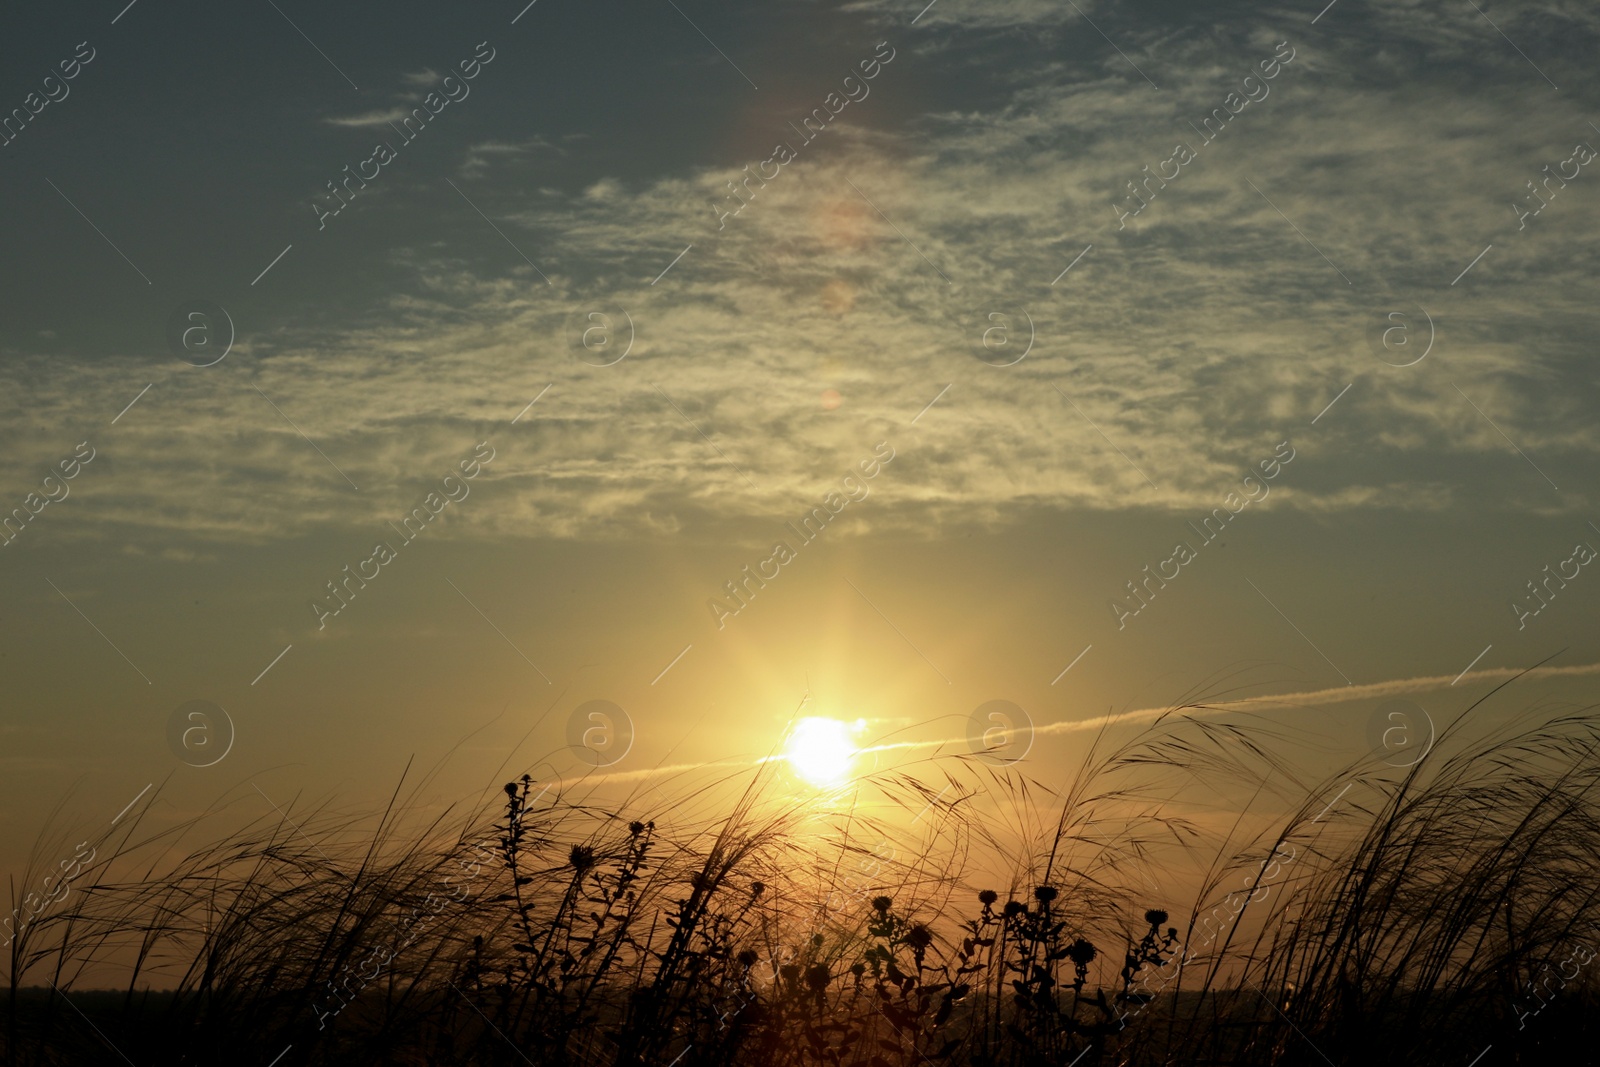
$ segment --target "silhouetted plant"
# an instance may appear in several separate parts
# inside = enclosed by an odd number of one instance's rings
[[[1137,849],[1096,845],[1086,829],[1114,802],[1187,842],[1185,825],[1133,806],[1137,775],[1185,772],[1259,784],[1275,758],[1258,736],[1217,720],[1165,720],[1133,745],[1086,761],[1084,774],[1059,793],[1060,822],[1023,841],[1008,892],[963,890],[960,863],[918,868],[925,856],[909,848],[850,888],[848,909],[820,909],[833,843],[763,792],[770,780],[757,774],[732,809],[688,831],[544,793],[528,774],[508,783],[486,812],[405,815],[422,784],[366,821],[290,805],[198,847],[177,847],[199,818],[151,833],[134,813],[83,862],[68,894],[14,922],[3,1042],[7,1067],[73,1064],[263,1062],[261,1050],[292,1045],[294,1063],[565,1067],[996,1067],[1317,1062],[1312,1045],[1340,1064],[1437,1058],[1520,1042],[1529,1056],[1586,1033],[1599,974],[1600,886],[1587,876],[1600,849],[1600,725],[1586,714],[1505,728],[1467,746],[1447,729],[1426,761],[1397,775],[1357,764],[1310,788],[1284,775],[1302,799],[1288,818],[1219,852],[1186,920],[1133,906]],[[85,992],[86,977],[117,965],[132,975],[116,995]],[[72,854],[71,837],[42,844],[40,866]],[[911,809],[933,792],[905,786]]]

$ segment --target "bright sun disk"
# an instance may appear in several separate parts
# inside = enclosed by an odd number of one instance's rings
[[[849,776],[857,749],[850,737],[849,723],[825,717],[805,717],[796,722],[786,746],[786,758],[797,774],[811,784],[820,787],[832,787],[843,783]]]

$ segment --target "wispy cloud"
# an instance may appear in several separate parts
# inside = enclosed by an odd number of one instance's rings
[[[495,164],[526,160],[536,153],[546,154],[556,157],[568,156],[568,151],[540,137],[535,137],[516,142],[500,141],[487,141],[470,146],[465,160],[459,168],[459,173],[464,177],[477,180],[484,177]]]
[[[328,117],[323,119],[325,124],[343,127],[373,127],[384,126],[404,118],[411,113],[408,109],[397,107],[366,112],[357,115]]]
[[[1535,113],[1498,91],[1465,91],[1446,74],[1384,79],[1395,53],[1372,54],[1365,36],[1302,41],[1265,100],[1252,104],[1126,227],[1117,224],[1131,181],[1167,158],[1283,38],[1254,24],[1197,42],[1165,37],[1161,95],[1131,73],[1065,68],[1043,58],[1001,98],[966,112],[930,111],[893,134],[840,120],[723,223],[744,158],[665,174],[556,183],[540,170],[556,151],[542,139],[478,141],[453,164],[477,180],[471,200],[553,283],[513,258],[481,216],[404,169],[384,178],[390,201],[423,204],[414,245],[392,254],[409,284],[375,303],[352,304],[342,329],[289,320],[258,328],[233,356],[366,491],[356,499],[248,388],[221,393],[191,377],[163,389],[204,414],[188,425],[126,419],[118,427],[149,460],[108,487],[109,500],[72,529],[259,540],[383,522],[421,479],[477,435],[510,444],[452,534],[616,537],[710,525],[762,536],[877,441],[915,442],[928,461],[902,466],[875,491],[874,530],[1006,525],[1041,511],[1134,509],[1192,516],[1219,506],[1250,466],[1287,438],[1304,454],[1256,508],[1331,514],[1371,508],[1447,511],[1490,498],[1521,514],[1592,511],[1600,459],[1586,280],[1600,193],[1578,181],[1520,234],[1508,202],[1545,163],[1565,158],[1589,126],[1577,104],[1552,96]],[[7,445],[44,441],[76,411],[123,406],[123,385],[39,352],[8,358],[0,376],[32,399],[0,436]],[[1398,301],[1430,307],[1450,340],[1416,368],[1391,368],[1368,350],[1368,328]],[[580,340],[601,321],[631,353],[617,366],[598,367]],[[1029,355],[1011,367],[984,361],[997,318]],[[399,108],[324,120],[336,126],[386,126]],[[1507,48],[1476,61],[1518,78],[1520,58]],[[547,383],[553,387],[535,415],[510,428],[507,420]],[[1500,436],[1502,430],[1563,488],[1553,492]],[[1449,280],[1491,240],[1496,249],[1455,289]],[[662,402],[655,386],[674,400],[738,470]],[[947,384],[950,392],[913,430],[908,423]],[[7,472],[6,489],[26,493],[28,477]],[[1400,40],[1429,48],[1421,24]]]

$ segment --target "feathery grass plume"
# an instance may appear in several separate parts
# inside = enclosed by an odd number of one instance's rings
[[[550,788],[526,773],[462,807],[425,802],[435,777],[405,770],[385,806],[370,814],[292,798],[263,809],[255,789],[238,790],[201,815],[150,830],[161,792],[79,850],[54,813],[27,867],[14,878],[4,1051],[6,1065],[255,1061],[289,1045],[295,1063],[684,1067],[1041,1067],[1068,1064],[1467,1062],[1488,1044],[1523,1042],[1528,1052],[1586,1035],[1595,1001],[1600,909],[1600,722],[1587,707],[1491,726],[1479,720],[1502,686],[1448,724],[1425,759],[1400,771],[1366,757],[1322,778],[1296,772],[1297,736],[1281,725],[1189,703],[1118,747],[1097,736],[1061,787],[959,756],[938,756],[866,778],[827,798],[789,791],[770,760],[723,778],[728,808],[712,808],[705,782],[647,803],[639,791],[603,804],[591,782]],[[1215,797],[1227,818],[1196,819],[1193,797]],[[122,977],[115,994],[93,990],[111,974]]]

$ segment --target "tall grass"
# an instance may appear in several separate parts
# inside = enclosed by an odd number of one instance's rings
[[[424,812],[429,778],[404,775],[387,805],[371,816],[291,803],[212,842],[191,844],[209,816],[150,832],[137,814],[95,847],[66,896],[20,927],[8,947],[3,1049],[7,1067],[83,1064],[386,1064],[837,1067],[1030,1067],[1047,1064],[1467,1062],[1490,1044],[1510,1060],[1587,1032],[1600,908],[1600,728],[1586,710],[1474,734],[1470,710],[1442,733],[1428,758],[1404,772],[1362,760],[1314,782],[1297,778],[1274,726],[1191,707],[1175,711],[1120,748],[1097,740],[1066,785],[1053,791],[1020,773],[947,757],[878,776],[860,788],[872,803],[817,802],[785,792],[776,761],[726,783],[727,811],[631,810],[516,777],[472,809]],[[1238,802],[1232,825],[1218,836],[1174,805],[1201,794]],[[13,885],[14,900],[70,842],[48,834]],[[1180,909],[1173,867],[1198,864]],[[1264,795],[1282,812],[1274,821],[1253,814]]]

